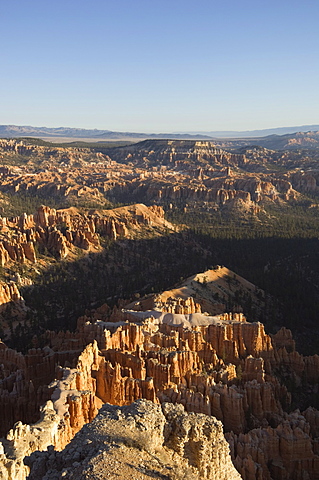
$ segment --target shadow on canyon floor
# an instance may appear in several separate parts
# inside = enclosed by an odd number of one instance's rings
[[[135,299],[148,293],[158,292],[171,287],[182,279],[207,269],[216,264],[224,265],[266,291],[266,306],[259,312],[249,298],[240,298],[244,312],[249,321],[260,321],[265,324],[267,331],[275,331],[283,325],[292,329],[297,341],[297,350],[307,354],[317,353],[319,349],[319,335],[317,321],[317,313],[319,309],[319,242],[317,238],[291,238],[218,239],[188,231],[184,231],[150,239],[132,240],[122,240],[111,244],[101,252],[84,254],[75,261],[62,260],[52,265],[36,279],[34,285],[23,288],[22,293],[29,310],[27,314],[29,327],[19,324],[8,343],[13,348],[17,348],[25,351],[33,335],[47,329],[56,330],[74,330],[77,318],[85,313],[85,310],[95,308],[105,303],[112,307],[121,299]],[[230,311],[233,305],[230,303],[226,306]]]

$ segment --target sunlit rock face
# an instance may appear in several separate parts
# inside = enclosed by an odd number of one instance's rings
[[[319,356],[305,357],[296,352],[290,330],[282,329],[271,338],[260,323],[248,323],[242,313],[209,314],[203,310],[203,304],[214,310],[213,298],[209,302],[209,292],[222,287],[225,291],[231,272],[221,267],[193,276],[171,290],[143,298],[117,309],[102,307],[80,318],[76,332],[47,332],[42,338],[47,347],[30,350],[25,356],[0,344],[1,379],[0,384],[1,420],[6,438],[2,443],[1,470],[3,478],[24,479],[32,465],[32,475],[38,475],[40,466],[48,476],[53,465],[59,475],[69,468],[70,449],[61,455],[52,453],[34,456],[26,466],[22,459],[37,450],[45,450],[52,444],[57,451],[62,450],[85,425],[93,420],[104,403],[117,405],[105,407],[92,427],[94,432],[107,421],[133,436],[133,440],[121,441],[124,454],[136,456],[128,449],[135,448],[136,429],[145,432],[152,430],[149,423],[139,425],[135,417],[142,408],[157,432],[152,443],[145,448],[145,455],[154,454],[150,449],[169,450],[167,464],[177,455],[179,464],[197,478],[239,478],[229,462],[228,449],[221,435],[223,430],[229,443],[233,463],[243,479],[257,478],[271,480],[279,478],[297,480],[316,479],[318,471],[318,411],[310,406],[303,412],[292,410],[292,394],[297,386],[313,397],[318,392],[319,370]],[[95,458],[96,450],[85,447],[80,453],[76,472],[83,472],[101,458]],[[250,289],[255,286],[237,276],[236,281]],[[90,430],[84,429],[79,438],[90,437]],[[128,407],[138,399],[145,399],[137,405]],[[190,291],[197,291],[197,298],[188,295]],[[205,303],[198,293],[205,291]],[[160,475],[167,475],[163,469]]]
[[[71,479],[90,478],[92,471],[102,479],[106,479],[113,475],[120,479],[126,479],[133,475],[135,479],[140,480],[151,478],[184,478],[222,480],[239,480],[241,477],[232,464],[229,452],[229,447],[223,435],[222,424],[212,417],[200,414],[187,414],[182,407],[164,403],[163,408],[149,401],[139,400],[124,408],[105,404],[92,423],[84,427],[63,452],[45,452],[33,454],[27,462],[31,467],[30,480],[36,479],[45,474],[46,479],[60,478],[64,475]],[[74,458],[78,460],[74,466]],[[73,458],[73,466],[69,465]]]

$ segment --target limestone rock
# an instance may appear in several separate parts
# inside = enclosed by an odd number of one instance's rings
[[[224,438],[221,423],[210,417],[204,415],[186,414],[183,409],[166,404],[162,413],[161,407],[144,400],[139,400],[130,406],[121,408],[107,404],[103,406],[98,415],[91,424],[84,427],[65,450],[61,452],[46,452],[33,454],[27,463],[31,466],[30,480],[34,480],[40,477],[46,480],[62,478],[66,476],[71,480],[91,478],[92,472],[98,479],[107,479],[110,475],[122,480],[132,477],[138,480],[146,480],[150,478],[171,478],[180,479],[185,478],[219,480],[240,480],[240,476],[231,463],[228,445]]]

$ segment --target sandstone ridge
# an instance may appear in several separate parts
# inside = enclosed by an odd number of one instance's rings
[[[108,210],[90,211],[86,215],[75,208],[61,209],[57,210],[43,205],[39,207],[36,213],[32,215],[23,214],[19,217],[8,219],[0,216],[0,262],[3,267],[10,261],[37,263],[37,256],[35,250],[36,245],[46,249],[59,258],[64,258],[76,247],[87,251],[91,250],[96,251],[100,249],[100,236],[115,240],[119,238],[136,238],[140,233],[142,236],[153,235],[166,230],[173,230],[174,226],[164,219],[164,209],[159,206],[152,206],[148,207],[142,204],[137,204]]]

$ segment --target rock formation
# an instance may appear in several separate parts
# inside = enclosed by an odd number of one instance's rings
[[[189,471],[201,478],[216,478],[217,470],[211,464],[215,454],[210,453],[212,437],[208,433],[221,420],[230,445],[233,462],[243,479],[292,480],[317,479],[319,456],[318,444],[319,414],[310,401],[318,395],[319,372],[319,356],[305,357],[297,352],[290,332],[284,328],[270,338],[261,323],[248,323],[242,313],[202,314],[205,303],[199,294],[204,292],[207,300],[210,289],[232,287],[232,281],[254,291],[254,286],[223,267],[191,277],[173,289],[112,310],[106,305],[79,318],[77,332],[46,332],[38,341],[48,346],[34,349],[24,356],[0,344],[0,395],[3,435],[7,432],[0,464],[1,478],[7,479],[14,475],[17,480],[25,479],[27,469],[21,459],[37,450],[44,450],[52,444],[57,451],[63,449],[81,428],[95,417],[100,406],[106,402],[117,405],[113,411],[129,412],[124,407],[141,398],[151,401],[157,412],[160,404],[173,403],[164,413],[170,426],[164,429],[164,447],[173,449],[181,458],[187,458]],[[36,472],[40,469],[50,475],[50,468],[69,469],[69,452],[65,458],[51,451],[47,454],[38,456],[33,464]],[[302,396],[305,412],[292,409],[297,394]],[[85,449],[85,454],[79,456],[85,470],[92,461],[83,459],[94,454]],[[224,446],[218,457],[220,462],[227,461]]]
[[[112,158],[99,152],[93,152],[88,149],[39,147],[22,141],[2,140],[0,144],[0,157],[3,161],[3,166],[0,172],[0,191],[12,194],[17,192],[27,195],[55,198],[67,205],[95,204],[99,208],[108,207],[110,201],[128,202],[129,201],[155,203],[160,206],[170,202],[175,207],[185,207],[186,202],[191,208],[207,210],[222,210],[226,207],[237,213],[241,211],[244,216],[263,212],[263,205],[269,201],[276,202],[280,201],[289,202],[296,200],[300,191],[315,191],[318,172],[314,171],[305,173],[287,168],[285,172],[278,174],[277,164],[280,160],[284,166],[287,162],[284,154],[265,149],[247,148],[244,153],[236,153],[225,151],[211,142],[199,141],[149,140],[130,146],[111,150]],[[27,165],[12,166],[12,159],[16,155],[27,157]],[[112,224],[109,228],[115,233]],[[5,163],[7,157],[9,165]]]
[[[56,374],[57,379],[49,385],[47,398],[51,398],[40,409],[38,422],[32,425],[24,424],[18,420],[0,445],[1,454],[0,461],[0,479],[24,480],[29,470],[23,463],[24,457],[37,450],[43,450],[52,445],[57,449],[61,449],[68,444],[75,434],[86,423],[90,422],[96,415],[101,402],[94,394],[95,384],[92,371],[96,368],[97,348],[96,343],[85,348],[79,357],[75,369],[65,368],[58,368]],[[25,392],[16,390],[19,379],[15,379],[15,388],[8,394],[16,401],[14,413],[17,416],[20,400],[25,401]],[[25,407],[28,415],[30,415],[29,408],[32,404],[32,395],[34,398],[34,388],[30,380],[28,403]],[[37,364],[37,371],[43,369],[43,364]],[[14,357],[14,354],[10,353],[6,357]],[[21,364],[23,359],[19,358]],[[6,412],[9,416],[10,412]]]
[[[100,236],[110,238],[114,241],[118,238],[134,238],[139,235],[155,235],[164,230],[172,230],[173,226],[164,219],[164,209],[159,206],[146,207],[143,203],[110,210],[93,211],[88,214],[82,214],[75,208],[57,210],[46,206],[40,206],[34,215],[22,215],[13,219],[2,218],[2,229],[0,229],[0,263],[3,267],[12,260],[23,264],[27,261],[37,263],[36,246],[42,250],[46,249],[60,259],[65,258],[74,247],[87,251],[91,250],[96,251],[100,249]]]
[[[164,403],[162,411],[160,406],[146,400],[139,400],[126,407],[104,405],[97,416],[90,425],[85,426],[62,452],[36,452],[26,461],[31,467],[30,480],[41,478],[48,480],[66,477],[70,479],[91,478],[92,474],[97,478],[104,479],[111,478],[126,479],[131,477],[137,480],[146,480],[150,478],[184,479],[237,480],[241,478],[231,462],[228,445],[223,435],[222,424],[212,417],[199,414],[188,414],[179,406]]]
[[[23,305],[23,300],[22,296],[21,296],[16,284],[13,282],[9,282],[11,283],[0,283],[0,309],[1,311],[1,307],[6,305],[11,302],[18,303],[22,305]]]

